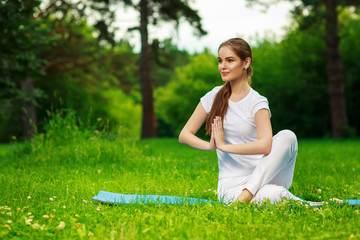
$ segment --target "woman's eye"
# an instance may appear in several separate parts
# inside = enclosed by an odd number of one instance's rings
[[[217,62],[222,63],[222,60],[220,59],[217,60],[219,61]]]
[[[228,62],[233,62],[234,60],[233,59],[229,59]]]

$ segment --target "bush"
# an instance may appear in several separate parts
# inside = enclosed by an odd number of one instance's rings
[[[115,135],[108,131],[108,126],[107,122],[99,121],[93,124],[81,122],[74,111],[70,109],[63,109],[49,114],[49,119],[44,128],[44,132],[35,136],[31,143],[25,145],[19,145],[21,149],[19,149],[17,154],[24,154],[29,156],[25,159],[33,164],[70,164],[70,163],[90,165],[108,162],[120,162],[130,160],[142,153],[135,146],[135,142],[132,138],[121,137]]]
[[[190,63],[182,67],[176,68],[176,74],[173,80],[164,87],[158,88],[155,92],[155,107],[159,122],[163,124],[169,132],[163,132],[161,133],[167,136],[171,136],[178,135],[184,125],[200,101],[200,98],[217,85],[223,84],[217,69],[217,61],[214,55],[206,51],[204,53],[191,57]],[[205,131],[201,129],[200,134]]]

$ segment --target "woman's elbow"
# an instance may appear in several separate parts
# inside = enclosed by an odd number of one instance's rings
[[[264,143],[263,149],[263,153],[264,155],[268,155],[271,151],[272,147],[272,138],[268,140]]]
[[[184,131],[182,130],[179,135],[178,138],[179,143],[184,143]]]

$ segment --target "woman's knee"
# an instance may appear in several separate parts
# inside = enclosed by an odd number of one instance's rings
[[[294,132],[290,130],[283,130],[277,133],[276,137],[282,144],[288,144],[293,146],[296,147],[296,151],[297,149],[297,138]]]

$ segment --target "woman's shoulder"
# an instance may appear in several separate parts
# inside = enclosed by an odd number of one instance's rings
[[[215,87],[211,90],[206,93],[206,95],[208,95],[215,96],[222,87],[223,86],[217,86]]]
[[[210,92],[218,93],[217,92],[224,86],[220,85],[222,86],[215,86]]]
[[[252,88],[251,89],[251,100],[256,102],[259,101],[268,101],[267,98],[262,95]]]

